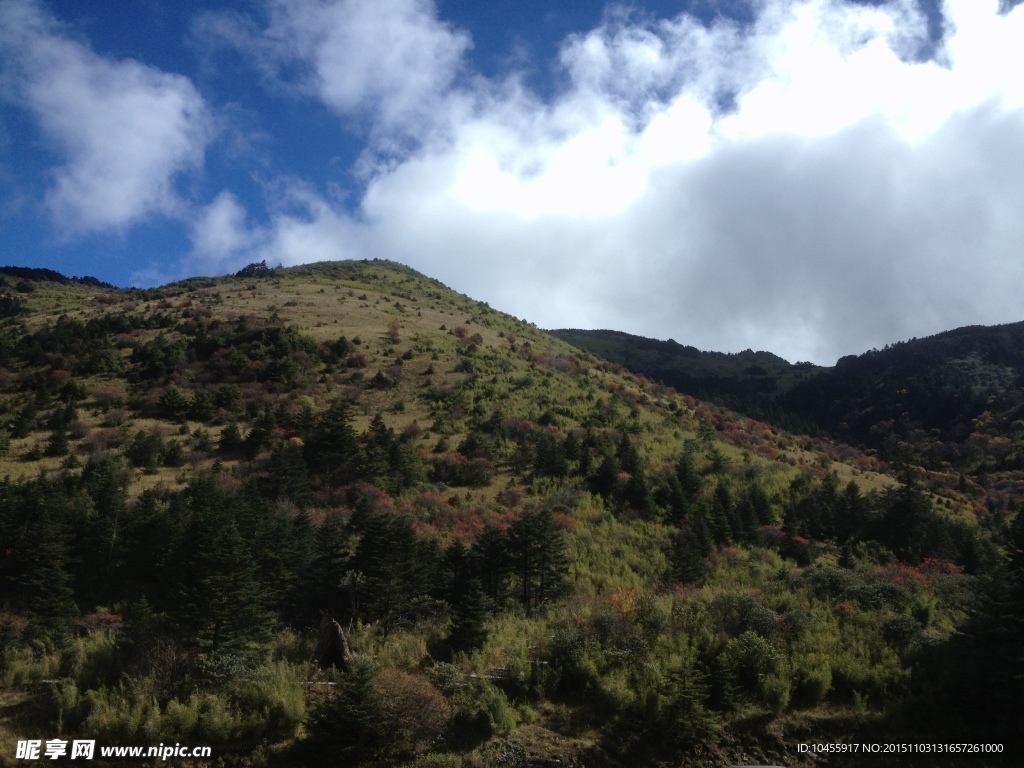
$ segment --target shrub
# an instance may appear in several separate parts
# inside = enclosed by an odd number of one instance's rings
[[[822,701],[828,694],[832,686],[832,673],[830,661],[824,654],[814,653],[793,654],[793,698],[799,705],[812,706]]]
[[[377,674],[374,684],[380,715],[379,726],[383,732],[388,734],[389,750],[400,753],[413,752],[439,735],[444,728],[449,716],[448,706],[442,694],[425,678],[394,669],[386,669]]]
[[[727,674],[732,675],[741,691],[759,698],[775,710],[784,709],[789,703],[789,681],[785,661],[778,649],[767,640],[754,632],[748,630],[729,642],[723,654],[723,667]]]
[[[510,704],[504,692],[489,683],[484,683],[477,698],[477,704],[481,712],[486,714],[492,731],[496,733],[507,734],[514,730],[517,724],[515,710]]]
[[[257,669],[250,679],[233,692],[232,701],[246,717],[246,735],[253,738],[269,735],[277,737],[293,737],[299,725],[306,717],[305,693],[302,683],[306,679],[308,670],[306,665],[293,665],[283,661],[272,662]]]
[[[154,694],[153,680],[149,678],[139,678],[115,688],[104,688],[87,692],[86,697],[87,714],[82,725],[82,732],[90,734],[98,740],[115,743],[131,744],[160,741],[161,712]]]

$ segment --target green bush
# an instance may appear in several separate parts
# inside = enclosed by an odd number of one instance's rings
[[[503,734],[511,733],[516,728],[517,720],[515,711],[502,690],[489,683],[484,682],[476,698],[476,704],[480,711],[486,714],[490,725],[493,732]]]
[[[89,691],[85,694],[87,713],[80,730],[99,740],[110,743],[135,744],[159,741],[162,737],[160,707],[153,693],[153,681],[149,678],[140,678],[120,685],[116,688],[105,688]]]
[[[828,695],[832,686],[832,673],[830,660],[823,654],[815,653],[793,654],[793,695],[795,702],[801,705],[811,706],[820,702]]]
[[[307,665],[294,665],[280,661],[269,663],[256,669],[252,677],[231,693],[232,702],[245,717],[246,737],[256,738],[268,735],[276,737],[293,737],[306,716],[305,692],[303,683],[308,676]]]

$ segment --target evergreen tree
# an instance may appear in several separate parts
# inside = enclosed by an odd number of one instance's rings
[[[251,552],[242,536],[223,496],[214,490],[211,483],[201,483],[191,488],[192,519],[182,542],[180,561],[181,565],[180,596],[177,619],[192,630],[192,638],[202,652],[224,655],[247,655],[268,639],[274,628],[274,622],[266,607],[267,594],[257,575]]]
[[[341,681],[339,695],[325,702],[314,709],[309,718],[308,727],[310,736],[305,748],[311,752],[314,762],[320,764],[335,763],[357,766],[371,758],[386,744],[387,734],[382,733],[380,726],[381,714],[381,704],[374,685],[375,670],[368,660],[357,658],[353,672]]]
[[[495,609],[503,608],[507,603],[510,579],[513,566],[510,553],[509,536],[495,527],[489,525],[473,544],[472,555],[477,565],[476,570],[484,592]]]
[[[750,540],[754,532],[759,526],[768,525],[774,522],[774,514],[772,510],[770,499],[759,483],[754,482],[743,491],[737,504],[738,518],[741,527],[740,532],[741,538],[746,541]]]
[[[313,496],[307,466],[304,459],[302,447],[292,440],[274,450],[267,465],[268,473],[263,485],[268,498],[287,498],[300,507],[306,507],[312,504]]]
[[[605,453],[590,483],[592,491],[608,499],[612,497],[615,491],[619,475],[622,469],[618,460],[613,454]]]
[[[549,477],[560,478],[568,475],[569,467],[566,451],[562,443],[554,433],[544,429],[537,435],[533,465],[535,474],[540,477]]]
[[[487,601],[479,580],[472,579],[453,604],[452,624],[448,637],[449,648],[454,652],[468,652],[482,647],[486,641],[488,633],[485,625],[488,616]]]
[[[20,504],[22,513],[32,510],[32,517],[12,531],[1,584],[5,581],[3,604],[31,617],[25,638],[43,640],[55,645],[61,645],[70,637],[71,622],[78,614],[70,572],[68,535],[59,521],[62,504],[56,488],[40,478],[26,488]]]
[[[862,538],[870,526],[871,505],[869,499],[865,498],[857,484],[852,479],[844,488],[839,504],[839,512],[836,518],[836,535],[839,542],[846,543],[856,538]]]
[[[385,633],[408,623],[414,616],[417,607],[431,592],[436,582],[436,571],[439,563],[431,559],[440,555],[425,548],[418,540],[410,519],[405,516],[396,517],[372,510],[366,501],[359,501],[350,525],[361,537],[349,567],[362,575],[364,596],[358,613],[363,619],[380,621]]]
[[[699,496],[703,488],[704,481],[695,464],[692,450],[685,450],[675,466],[675,475],[685,498],[691,502],[695,501]]]
[[[254,420],[252,428],[243,442],[244,451],[247,457],[252,458],[269,446],[277,426],[277,419],[270,410],[265,410]]]
[[[706,527],[699,524],[695,525],[691,523],[673,535],[671,540],[672,546],[669,556],[672,578],[683,583],[698,583],[704,578],[707,568],[706,559],[712,550],[710,538],[707,534]]]
[[[218,446],[221,451],[227,453],[232,453],[240,449],[243,444],[243,439],[239,428],[236,422],[232,421],[225,426],[220,435]]]
[[[712,503],[710,521],[714,540],[719,546],[733,540],[736,533],[739,529],[737,511],[732,500],[732,495],[726,483],[720,481],[716,486]]]
[[[682,526],[689,515],[692,507],[691,502],[683,491],[681,483],[675,474],[670,474],[662,492],[662,502],[667,511],[666,522],[678,527]]]
[[[705,676],[696,665],[684,662],[667,676],[659,692],[661,702],[656,721],[664,737],[677,747],[691,749],[712,740],[714,736],[717,719],[707,706],[710,695],[710,687]]]
[[[51,434],[46,447],[46,455],[56,457],[66,456],[69,452],[70,448],[70,442],[65,427],[62,425],[55,428]]]
[[[551,509],[542,508],[525,512],[519,520],[514,523],[509,533],[508,552],[517,578],[520,602],[529,615],[545,603],[562,595],[567,587],[568,558],[562,531],[556,526]]]
[[[381,488],[391,491],[399,490],[392,481],[392,451],[397,441],[393,430],[385,424],[382,414],[378,412],[362,437],[358,461],[358,473],[361,478]]]
[[[311,433],[304,438],[304,451],[308,465],[314,473],[333,475],[338,482],[343,482],[348,478],[357,459],[358,449],[358,441],[351,424],[350,408],[347,402],[339,399],[332,404],[319,418]]]
[[[313,547],[314,557],[308,573],[306,585],[307,606],[304,612],[311,617],[321,613],[327,616],[352,616],[360,609],[359,601],[362,591],[351,577],[350,560],[350,537],[340,517],[335,514],[328,514],[322,524],[315,530]]]

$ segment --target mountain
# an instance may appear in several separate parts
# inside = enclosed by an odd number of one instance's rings
[[[199,277],[151,289],[122,289],[46,273],[7,273],[0,297],[0,576],[0,754],[15,754],[25,739],[86,738],[110,745],[209,745],[227,765],[546,765],[815,764],[798,742],[969,737],[1008,742],[1019,732],[1019,652],[1022,520],[990,487],[910,466],[893,475],[884,461],[835,440],[793,434],[661,385],[390,261],[344,261],[277,269],[254,263],[231,277]],[[727,357],[690,353],[704,379],[779,375],[783,393],[811,383],[811,372],[762,353]]]
[[[768,352],[715,353],[611,331],[555,330],[552,334],[689,395],[709,400],[784,428],[821,435],[874,451],[887,462],[916,465],[938,472],[953,472],[976,478],[996,475],[1018,495],[1024,490],[1019,473],[1024,467],[1024,322],[992,327],[970,326],[840,359],[834,367],[819,367],[804,363],[792,365]]]
[[[555,329],[549,332],[554,336],[655,381],[661,382],[695,398],[710,401],[757,418],[785,424],[789,427],[808,427],[794,420],[795,414],[781,411],[778,401],[779,395],[815,376],[822,368],[809,362],[791,363],[770,352],[747,350],[734,354],[704,351],[691,346],[682,345],[671,339],[662,341],[610,330]]]
[[[951,468],[970,473],[1024,469],[1024,420],[1024,322],[991,327],[970,326],[840,359],[834,368],[823,370],[812,379],[802,382],[779,399],[784,408],[807,417],[841,439],[879,449],[885,455],[935,468]]]

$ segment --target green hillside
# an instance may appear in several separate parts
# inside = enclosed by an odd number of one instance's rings
[[[650,379],[673,386],[681,392],[726,406],[785,429],[819,435],[869,451],[890,465],[919,467],[949,487],[984,489],[989,507],[1013,507],[1024,494],[1024,323],[990,327],[972,326],[841,358],[834,367],[792,365],[766,352],[715,353],[611,331],[552,331],[554,335]]]
[[[0,294],[0,755],[14,757],[17,740],[80,737],[105,745],[208,744],[222,764],[442,766],[817,764],[799,742],[984,737],[1007,745],[1022,731],[1018,713],[1023,519],[1005,505],[995,510],[982,486],[913,467],[894,477],[884,462],[840,443],[796,436],[653,382],[395,263],[365,260],[276,269],[254,264],[234,277],[192,279],[154,289],[124,289],[46,274],[7,273]],[[318,654],[318,639],[335,619],[352,653]],[[805,373],[790,365],[786,387]]]

